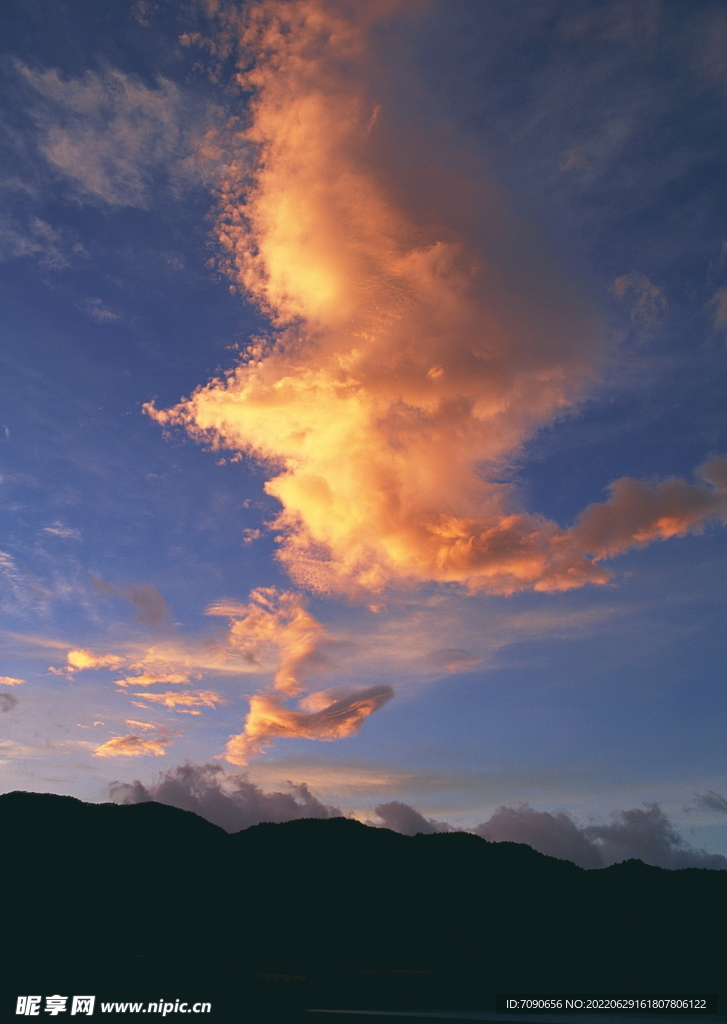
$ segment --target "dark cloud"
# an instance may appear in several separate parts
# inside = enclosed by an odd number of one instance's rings
[[[164,599],[151,584],[130,586],[120,591],[120,595],[131,603],[135,608],[138,621],[155,628],[171,625],[172,619],[170,611]]]
[[[593,825],[583,828],[583,834],[598,843],[603,861],[607,865],[635,857],[649,864],[672,869],[694,867],[727,869],[727,858],[717,854],[709,854],[702,850],[696,850],[679,835],[657,803],[646,805],[646,810],[634,809],[618,812],[610,825]]]
[[[103,594],[119,597],[128,602],[135,608],[137,621],[156,629],[169,628],[172,624],[172,615],[162,595],[150,584],[133,584],[120,588],[116,588],[97,577],[93,577],[92,582],[94,587]]]
[[[694,848],[682,838],[658,805],[646,804],[644,809],[636,808],[615,813],[610,824],[577,825],[567,814],[536,811],[526,803],[515,807],[500,806],[488,820],[472,830],[490,841],[509,841],[525,843],[544,854],[570,860],[585,868],[603,867],[633,858],[655,866],[671,869],[692,867],[718,869],[727,869],[727,858],[719,854],[710,854]]]
[[[446,823],[426,818],[408,804],[397,801],[392,801],[375,806],[375,813],[383,820],[385,827],[406,835],[414,835],[418,833],[432,834],[438,832],[450,831],[451,827]]]
[[[592,869],[605,867],[630,859],[638,859],[648,864],[669,869],[694,867],[727,870],[727,857],[694,848],[681,836],[657,804],[647,804],[644,809],[635,808],[614,813],[611,823],[581,826],[566,812],[537,811],[525,802],[514,807],[501,805],[489,819],[471,830],[489,842],[512,842],[526,844],[542,854],[571,861],[583,868]],[[453,827],[447,822],[426,818],[410,805],[395,801],[376,806],[375,811],[387,828],[408,835],[451,831]],[[696,797],[701,807],[727,813],[727,799],[712,791]]]
[[[202,765],[185,764],[160,774],[155,783],[147,787],[137,780],[132,783],[113,782],[109,788],[111,798],[118,803],[132,804],[151,800],[194,812],[232,833],[262,822],[281,822],[302,818],[324,818],[342,816],[339,808],[323,804],[312,795],[305,784],[288,783],[291,792],[265,793],[243,774],[226,775],[219,766],[210,764]]]
[[[2,692],[0,695],[0,712],[8,712],[13,710],[18,704],[18,698],[11,693]]]
[[[696,804],[699,808],[723,813],[727,813],[727,798],[719,794],[712,790],[709,790],[701,794],[695,794],[695,800]]]
[[[598,848],[583,833],[569,815],[563,812],[554,813],[536,810],[526,804],[521,804],[516,807],[500,806],[487,821],[473,829],[477,834],[490,841],[498,842],[507,841],[527,844],[543,854],[572,861],[584,868],[595,868],[605,866]]]

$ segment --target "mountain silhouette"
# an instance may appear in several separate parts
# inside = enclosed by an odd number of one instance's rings
[[[670,871],[631,860],[604,869],[586,870],[512,842],[492,843],[466,832],[404,835],[343,818],[300,819],[280,824],[260,824],[231,835],[191,812],[151,802],[131,805],[89,804],[68,796],[15,792],[0,796],[4,930],[8,948],[4,954],[2,1020],[14,1018],[17,994],[94,993],[105,999],[208,998],[214,1006],[213,1020],[293,1020],[302,1007],[403,1009],[450,1008],[494,1011],[496,994],[719,994],[724,1013],[726,980],[724,926],[727,907],[727,871],[692,869]]]

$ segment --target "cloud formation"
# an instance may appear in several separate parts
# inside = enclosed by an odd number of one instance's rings
[[[634,857],[657,867],[676,869],[692,867],[718,869],[727,869],[727,858],[719,854],[710,854],[694,848],[680,836],[658,804],[617,812],[610,823],[579,826],[568,814],[537,811],[525,803],[514,807],[500,806],[488,820],[472,830],[484,838],[496,842],[506,841],[526,843],[542,853],[574,862],[584,868],[605,867]]]
[[[169,410],[144,407],[159,424],[175,424],[214,447],[248,454],[270,470],[266,489],[283,507],[274,524],[280,540],[279,557],[299,586],[360,597],[394,586],[457,582],[472,591],[506,594],[525,589],[558,591],[609,580],[600,560],[652,540],[684,534],[727,512],[727,460],[715,460],[703,469],[701,483],[615,481],[608,501],[591,505],[570,530],[523,509],[506,475],[534,432],[576,407],[598,375],[606,351],[598,320],[546,245],[509,208],[506,198],[492,182],[475,185],[441,155],[453,147],[427,142],[399,122],[373,47],[371,27],[414,4],[387,2],[350,6],[331,0],[261,0],[244,6],[217,4],[218,32],[206,45],[218,58],[237,53],[239,87],[251,94],[247,127],[236,121],[214,141],[228,155],[219,183],[215,232],[226,273],[269,318],[275,331],[251,345],[238,366]],[[621,284],[652,312],[657,298],[638,278]]]
[[[365,719],[393,697],[393,689],[385,684],[356,691],[329,703],[331,691],[324,691],[308,696],[327,702],[320,710],[309,712],[288,709],[276,694],[257,694],[250,697],[250,708],[242,734],[231,737],[226,749],[226,758],[231,764],[244,765],[252,757],[262,752],[275,738],[282,737],[330,741],[350,736],[360,729]]]
[[[280,592],[275,588],[259,588],[251,592],[249,604],[229,601],[216,602],[205,611],[208,616],[228,617],[230,623],[226,643],[241,654],[250,664],[259,665],[273,654],[279,663],[273,682],[274,688],[291,696],[299,694],[307,685],[301,676],[301,672],[319,670],[329,663],[322,647],[330,640],[323,626],[308,611],[301,595],[288,591]]]
[[[602,868],[630,859],[638,859],[648,864],[668,869],[699,868],[727,870],[727,857],[693,848],[677,831],[657,803],[614,813],[610,823],[580,825],[568,812],[537,811],[525,802],[515,806],[500,805],[487,821],[470,830],[490,842],[510,842],[527,844],[542,854],[570,861],[586,869]],[[426,818],[408,804],[393,801],[376,807],[375,811],[388,828],[408,835],[449,831],[453,828],[447,822]],[[727,800],[709,790],[703,806],[720,811],[727,810]]]
[[[281,822],[302,818],[324,818],[341,816],[340,808],[323,804],[312,795],[305,784],[289,784],[291,792],[264,792],[243,774],[226,775],[219,766],[210,764],[202,765],[186,764],[162,773],[154,784],[147,787],[137,780],[131,784],[116,782],[109,787],[112,800],[121,803],[137,803],[152,800],[196,813],[229,832],[235,832],[264,821]]]
[[[66,231],[57,229],[37,216],[31,216],[25,221],[5,214],[0,220],[0,261],[33,256],[41,265],[49,269],[58,270],[71,266],[77,259],[88,256],[83,246]]]
[[[111,654],[98,654],[86,649],[72,649],[67,654],[66,659],[68,671],[73,672],[87,669],[104,668],[119,668],[123,663],[123,658],[119,656]]]
[[[523,843],[546,855],[571,861],[584,868],[597,869],[630,859],[639,859],[648,864],[672,870],[692,867],[721,870],[727,869],[727,858],[696,849],[683,839],[657,804],[616,812],[609,824],[581,826],[566,812],[537,811],[525,802],[516,807],[500,806],[486,822],[470,830],[489,841]],[[195,812],[231,832],[265,821],[280,822],[306,817],[333,817],[342,815],[341,808],[323,804],[312,795],[307,785],[289,783],[291,793],[265,793],[244,774],[226,774],[217,764],[193,765],[188,763],[160,774],[155,783],[147,787],[137,780],[132,783],[113,782],[109,788],[112,799],[120,803],[136,803],[152,800]],[[398,800],[377,805],[374,811],[385,827],[406,835],[431,834],[453,831],[453,826],[445,821],[427,818],[410,805]]]
[[[147,584],[133,584],[117,588],[98,578],[93,578],[93,584],[96,589],[109,596],[117,596],[127,601],[135,608],[137,621],[156,629],[170,627],[172,623],[172,614],[163,597],[154,586]]]
[[[302,595],[289,591],[280,592],[275,588],[259,588],[251,592],[249,604],[227,601],[217,602],[208,608],[206,614],[230,619],[225,644],[254,665],[276,662],[271,691],[250,695],[250,705],[242,733],[231,737],[226,749],[226,759],[232,764],[243,765],[266,749],[273,740],[281,737],[332,740],[349,736],[360,729],[365,719],[393,696],[392,687],[381,685],[355,691],[338,687],[315,691],[305,676],[332,667],[326,649],[333,646],[332,639],[308,610]],[[288,707],[291,698],[298,698],[297,708]]]
[[[15,561],[12,555],[7,552],[0,551],[0,609],[8,613],[16,615],[27,612],[40,613],[46,613],[49,595],[48,591],[33,573],[26,569],[21,569]]]
[[[83,197],[96,199],[114,207],[128,206],[146,208],[149,203],[149,193],[159,175],[170,167],[178,174],[185,168],[184,161],[190,154],[181,92],[171,81],[158,77],[155,88],[149,88],[138,79],[113,68],[107,68],[98,72],[88,71],[80,78],[65,77],[55,69],[35,70],[18,63],[16,70],[31,90],[30,114],[38,129],[40,150],[50,164],[72,182]]]
[[[189,682],[189,676],[187,673],[175,672],[169,673],[164,671],[156,673],[146,673],[139,675],[126,677],[114,680],[115,685],[120,687],[139,686],[149,686],[161,683],[168,684],[183,684]]]
[[[144,692],[134,694],[148,702],[160,704],[170,709],[189,714],[196,715],[202,714],[196,707],[209,707],[213,708],[220,704],[228,703],[221,695],[213,691],[206,690],[202,691],[189,691],[157,693]]]
[[[65,539],[81,539],[81,534],[79,530],[68,526],[61,521],[56,521],[49,526],[43,528],[43,532],[55,536]]]
[[[359,730],[367,717],[394,696],[391,686],[383,685],[358,688],[343,685],[317,689],[314,677],[336,667],[335,656],[352,647],[335,641],[308,609],[303,595],[270,587],[251,591],[248,603],[226,600],[216,602],[205,610],[208,616],[227,618],[228,624],[223,633],[186,645],[173,638],[168,642],[123,654],[99,653],[80,648],[67,652],[65,674],[92,669],[132,672],[112,679],[121,692],[129,689],[132,706],[148,709],[155,704],[180,714],[199,715],[229,701],[213,689],[151,690],[155,685],[188,685],[193,678],[201,681],[208,670],[229,675],[272,675],[271,681],[249,697],[249,710],[241,733],[231,736],[224,755],[231,764],[242,765],[266,750],[276,737],[332,740],[352,735]],[[152,740],[131,736],[113,738],[96,750],[97,756],[163,752],[152,748],[169,742],[164,738]],[[132,595],[146,615],[167,608],[153,587],[136,587]],[[55,674],[65,673],[51,667]]]
[[[709,790],[702,794],[695,794],[696,798],[696,805],[700,808],[727,814],[727,798],[719,794],[712,790]]]
[[[16,685],[20,685],[26,682],[25,680],[13,677],[4,676],[0,676],[0,685],[12,686]]]
[[[10,693],[0,692],[0,712],[8,712],[13,710],[18,704],[18,699],[14,694]]]
[[[114,737],[94,749],[92,756],[106,758],[124,756],[141,756],[148,755],[161,756],[166,753],[166,747],[170,744],[171,740],[168,736],[162,735],[152,738],[144,738],[130,734],[122,737]]]
[[[582,832],[572,818],[563,812],[536,811],[525,803],[516,807],[500,806],[488,820],[473,830],[488,841],[498,842],[507,841],[527,844],[543,854],[572,861],[584,868],[595,868],[605,866],[600,852]]]
[[[628,300],[631,306],[630,316],[633,323],[645,327],[654,327],[660,325],[669,307],[663,291],[643,274],[637,271],[632,272],[619,277],[614,281],[613,290],[618,299]]]
[[[451,831],[451,827],[447,823],[426,818],[408,804],[398,801],[392,801],[380,804],[374,808],[376,815],[383,820],[385,827],[397,832],[407,835],[413,835],[421,833],[428,834]]]

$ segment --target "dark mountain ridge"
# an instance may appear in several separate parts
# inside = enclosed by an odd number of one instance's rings
[[[515,843],[491,843],[467,832],[404,835],[346,819],[300,819],[280,824],[260,824],[231,835],[193,813],[160,804],[88,804],[70,797],[16,792],[0,796],[5,920],[13,923],[5,975],[35,990],[40,986],[58,991],[72,981],[81,988],[144,991],[212,993],[218,1007],[242,991],[270,1006],[281,1000],[309,1005],[441,1005],[493,1009],[496,993],[715,993],[726,987],[724,921],[727,908],[727,872],[691,868],[671,872],[633,860],[591,872]]]

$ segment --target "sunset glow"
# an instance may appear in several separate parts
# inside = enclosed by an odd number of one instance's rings
[[[204,0],[180,7],[143,0],[111,0],[83,16],[56,0],[27,0],[0,13],[5,51],[0,265],[7,340],[0,443],[0,508],[6,528],[0,553],[2,786],[132,802],[150,796],[246,825],[283,817],[346,815],[399,831],[467,829],[491,839],[524,841],[592,868],[639,851],[647,833],[654,863],[717,866],[727,853],[727,781],[722,754],[727,455],[725,407],[727,278],[722,162],[727,77],[713,39],[725,39],[727,19],[718,5],[614,0],[473,3],[469,0]]]

